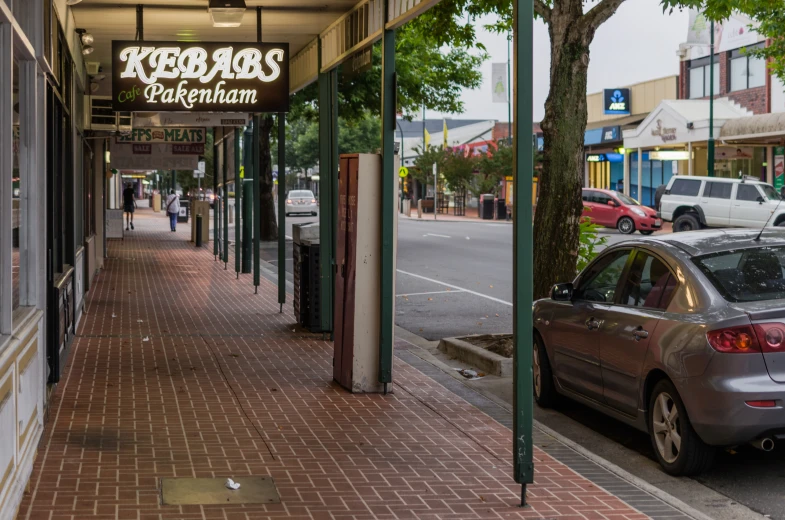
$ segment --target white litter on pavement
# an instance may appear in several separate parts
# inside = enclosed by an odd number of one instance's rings
[[[225,485],[228,489],[235,490],[239,489],[241,486],[240,484],[235,482],[230,478],[228,478],[225,484]]]
[[[454,368],[458,373],[464,377],[470,380],[474,380],[483,378],[485,374],[480,375],[476,370],[470,369]]]
[[[149,341],[149,337],[144,337],[143,340],[143,342],[147,342]]]
[[[115,318],[117,316],[114,314],[112,314],[112,318]]]

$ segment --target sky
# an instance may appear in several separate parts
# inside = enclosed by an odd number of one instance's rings
[[[616,14],[598,29],[590,49],[590,64],[588,74],[588,93],[598,92],[606,88],[618,87],[679,73],[678,45],[686,40],[688,21],[688,11],[664,14],[658,0],[627,0],[619,8]],[[430,119],[444,117],[472,119],[496,119],[500,121],[508,121],[507,103],[493,103],[491,99],[491,62],[507,62],[507,44],[506,35],[497,35],[481,29],[489,20],[478,19],[477,24],[478,40],[486,46],[491,57],[482,66],[484,81],[481,88],[474,90],[465,89],[462,95],[466,110],[463,114],[444,114],[428,111],[425,116]],[[548,32],[544,22],[535,19],[534,34],[534,121],[540,121],[544,114],[544,106],[548,91],[550,57]]]

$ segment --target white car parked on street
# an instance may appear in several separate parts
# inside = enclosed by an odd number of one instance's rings
[[[288,193],[285,204],[285,211],[286,215],[301,213],[306,213],[315,216],[317,215],[317,201],[312,191],[308,190],[293,190]]]
[[[713,177],[673,176],[669,182],[660,202],[661,219],[673,222],[673,231],[677,232],[712,227],[731,227],[754,228],[780,226],[785,226],[785,207],[780,196],[772,186],[753,177],[745,177],[741,179],[733,179]]]

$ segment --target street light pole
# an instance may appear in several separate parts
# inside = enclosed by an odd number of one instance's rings
[[[714,21],[712,21],[710,27],[711,38],[710,53],[710,87],[709,120],[708,156],[708,176],[713,177],[715,173],[714,165],[715,159],[714,121],[714,64],[715,44]]]

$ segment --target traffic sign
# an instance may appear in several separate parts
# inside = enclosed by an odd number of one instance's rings
[[[244,166],[240,166],[239,171],[240,169],[240,179],[244,179]]]
[[[399,170],[399,177],[404,178],[408,176],[408,168],[404,166],[402,166]]]

